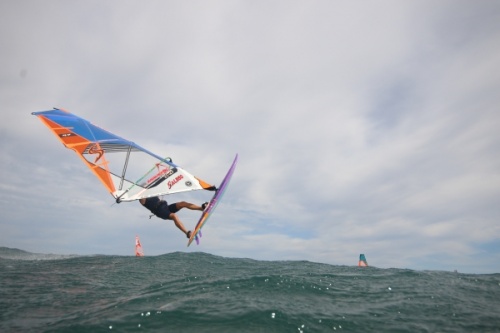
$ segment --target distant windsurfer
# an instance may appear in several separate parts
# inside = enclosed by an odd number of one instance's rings
[[[183,201],[177,202],[169,205],[167,201],[162,200],[158,197],[151,197],[149,198],[144,198],[139,200],[140,203],[149,210],[156,216],[162,219],[169,220],[173,220],[176,225],[189,239],[191,235],[191,231],[186,230],[186,229],[182,222],[178,217],[176,213],[183,208],[187,208],[193,210],[204,211],[208,203],[207,201],[200,206],[196,205],[195,204]]]

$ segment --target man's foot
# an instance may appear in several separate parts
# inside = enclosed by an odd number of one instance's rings
[[[208,204],[208,202],[206,202],[201,205],[201,206],[203,210],[205,210]]]
[[[188,231],[186,234],[187,238],[189,239],[191,236],[191,231]]]

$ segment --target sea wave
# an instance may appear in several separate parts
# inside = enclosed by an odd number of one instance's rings
[[[242,258],[227,258],[204,253],[189,253],[177,252],[153,257],[105,256],[80,256],[56,260],[35,260],[11,259],[0,262],[0,331],[5,332],[217,332],[330,332],[334,331],[365,332],[377,331],[386,332],[485,332],[500,331],[500,319],[496,312],[500,305],[500,274],[481,275],[399,269],[381,269],[373,267],[338,266],[301,261],[260,261]]]

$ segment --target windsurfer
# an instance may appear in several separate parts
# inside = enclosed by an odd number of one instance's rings
[[[191,210],[196,210],[203,211],[206,207],[208,203],[206,202],[200,206],[184,201],[177,202],[169,205],[166,200],[162,200],[158,197],[152,197],[148,198],[143,198],[138,201],[154,214],[150,216],[150,218],[154,215],[162,219],[169,220],[173,220],[178,229],[180,229],[189,239],[191,235],[191,231],[186,230],[185,226],[176,214],[180,210],[183,208],[187,208]]]

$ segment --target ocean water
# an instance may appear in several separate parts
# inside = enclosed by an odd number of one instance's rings
[[[261,332],[500,332],[500,274],[477,275],[437,271],[418,271],[403,269],[381,269],[372,267],[338,266],[302,261],[262,261],[234,258],[226,258],[203,253],[174,253],[151,257],[105,256],[76,256],[38,255],[0,247],[0,332]]]

